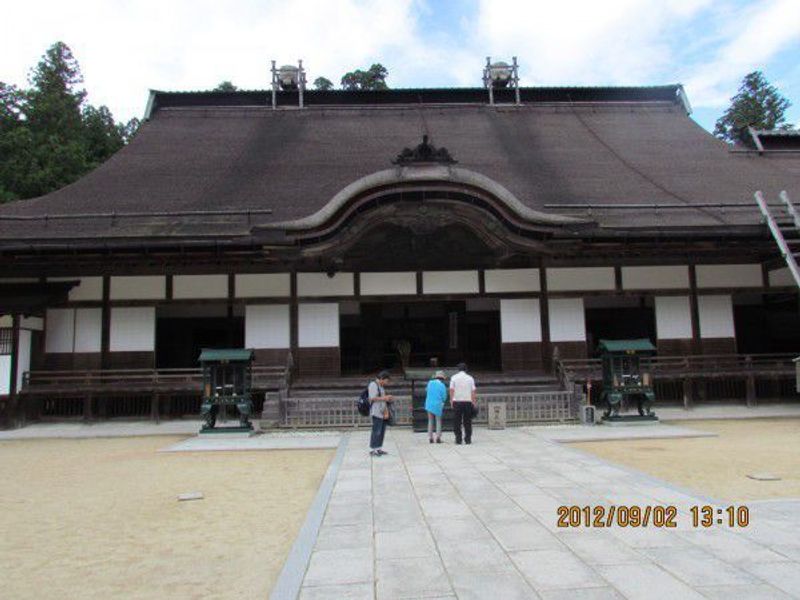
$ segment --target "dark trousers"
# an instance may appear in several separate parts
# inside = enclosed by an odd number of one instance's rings
[[[372,419],[372,426],[370,442],[370,449],[376,449],[381,448],[383,444],[387,422],[385,419],[373,416]]]
[[[472,403],[464,401],[453,402],[454,431],[456,443],[461,443],[462,439],[462,423],[463,425],[464,441],[470,444],[472,435]]]

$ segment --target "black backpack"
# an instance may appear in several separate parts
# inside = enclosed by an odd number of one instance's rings
[[[370,414],[371,404],[369,400],[369,391],[367,386],[362,392],[357,402],[357,409],[359,414],[363,416],[367,416]]]

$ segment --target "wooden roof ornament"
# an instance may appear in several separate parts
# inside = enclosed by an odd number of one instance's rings
[[[431,163],[446,164],[453,164],[458,163],[450,154],[446,147],[437,148],[429,143],[429,135],[423,135],[422,142],[414,148],[404,148],[397,156],[393,163],[402,166],[407,166],[417,164],[427,164]]]

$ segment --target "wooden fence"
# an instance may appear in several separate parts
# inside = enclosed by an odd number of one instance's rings
[[[20,394],[21,416],[23,420],[46,418],[81,418],[88,420],[120,417],[139,418],[150,418],[156,421],[163,417],[172,418],[188,415],[200,415],[202,372],[200,368],[185,369],[112,369],[73,371],[33,371],[25,373]],[[260,411],[265,391],[287,390],[289,383],[289,369],[284,366],[267,366],[257,365],[252,367],[254,411]]]
[[[754,407],[759,401],[796,400],[800,399],[796,391],[794,354],[727,354],[719,355],[657,356],[642,359],[641,370],[652,374],[657,400],[681,403],[687,408],[693,405],[696,399],[703,401],[740,401]],[[568,359],[556,361],[556,373],[563,386],[569,390],[576,386],[584,387],[587,381],[592,381],[592,398],[598,398],[602,389],[602,371],[600,359]]]
[[[578,401],[572,392],[557,391],[553,392],[494,393],[478,395],[479,414],[474,423],[483,424],[487,423],[487,402],[505,401],[507,414],[507,424],[518,425],[542,422],[567,422],[576,419],[578,408]],[[280,422],[281,426],[297,428],[352,427],[371,427],[371,419],[358,414],[356,407],[356,398],[334,397],[330,398],[289,398],[284,400]],[[397,426],[410,426],[412,420],[411,397],[396,397],[395,404]]]

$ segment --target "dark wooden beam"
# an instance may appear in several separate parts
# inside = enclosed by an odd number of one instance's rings
[[[540,282],[540,298],[539,296],[542,342],[542,358],[543,366],[546,371],[551,371],[553,366],[552,363],[552,352],[550,336],[549,319],[549,308],[547,286],[546,271],[544,267],[540,266],[539,270]]]
[[[689,268],[690,298],[690,309],[692,333],[692,350],[694,354],[702,354],[701,341],[701,336],[699,318],[699,309],[697,293],[697,280],[695,263],[690,263]]]

